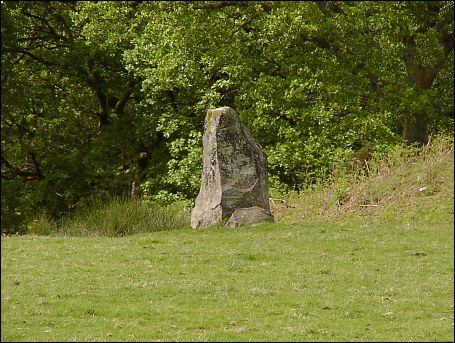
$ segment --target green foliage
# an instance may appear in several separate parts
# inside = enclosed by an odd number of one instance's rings
[[[38,213],[45,213],[55,220],[95,200],[130,195],[134,184],[144,198],[168,202],[174,199],[193,199],[198,192],[201,169],[201,140],[205,113],[211,107],[232,106],[267,153],[272,186],[285,190],[300,190],[332,178],[337,166],[342,165],[366,145],[379,152],[402,141],[426,143],[428,136],[443,132],[453,135],[453,2],[268,2],[135,2],[4,2],[2,6],[2,130],[2,232],[23,232],[26,223]]]

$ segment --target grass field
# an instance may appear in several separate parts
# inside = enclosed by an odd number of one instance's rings
[[[196,230],[187,227],[171,230],[136,234],[120,237],[73,237],[61,235],[41,235],[3,236],[1,242],[1,341],[454,341],[454,232],[453,201],[453,148],[440,154],[386,170],[371,178],[347,185],[338,183],[300,197],[284,199],[284,208],[275,208],[278,223],[231,229],[212,228]]]
[[[212,229],[198,230],[186,229],[116,238],[64,238],[29,236],[2,238],[2,341],[285,341],[453,341],[454,300],[453,279],[453,221],[445,224],[408,223],[386,224],[349,223],[302,225],[266,225],[234,230]]]

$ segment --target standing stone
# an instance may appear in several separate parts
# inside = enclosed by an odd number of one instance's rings
[[[195,206],[192,212],[191,221],[192,228],[206,227],[216,224],[224,223],[231,228],[243,225],[250,225],[263,222],[274,222],[269,205],[267,159],[259,144],[252,138],[248,131],[242,124],[236,112],[228,106],[207,111],[203,140],[203,170],[200,191],[195,201]]]

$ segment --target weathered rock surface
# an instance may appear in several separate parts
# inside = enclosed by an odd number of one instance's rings
[[[246,208],[240,208],[234,211],[234,212],[224,226],[231,227],[235,227],[247,225],[253,225],[259,223],[263,223],[267,222],[272,223],[274,222],[273,216],[269,212],[262,208],[257,206]]]
[[[236,112],[228,106],[207,111],[203,140],[203,170],[200,191],[195,201],[195,206],[192,212],[191,222],[192,228],[206,227],[227,221],[227,226],[234,227],[242,225],[248,225],[261,222],[274,222],[273,217],[270,212],[269,202],[267,162],[266,157],[260,146],[251,136],[248,131],[242,124]]]

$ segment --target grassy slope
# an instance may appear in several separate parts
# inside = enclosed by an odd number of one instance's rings
[[[425,194],[418,190],[423,179],[401,165],[382,175],[383,184],[377,179],[368,185],[367,180],[349,184],[349,191],[341,184],[308,193],[304,197],[287,199],[288,207],[283,210],[278,224],[235,229],[212,228],[201,230],[184,229],[113,238],[93,238],[32,236],[2,237],[2,318],[1,341],[324,341],[454,341],[454,308],[453,151],[420,163],[414,161],[416,170],[431,176],[437,189]],[[373,192],[374,206],[362,207],[366,199],[354,201]],[[320,214],[325,205],[326,217]],[[396,191],[387,193],[389,186]]]

